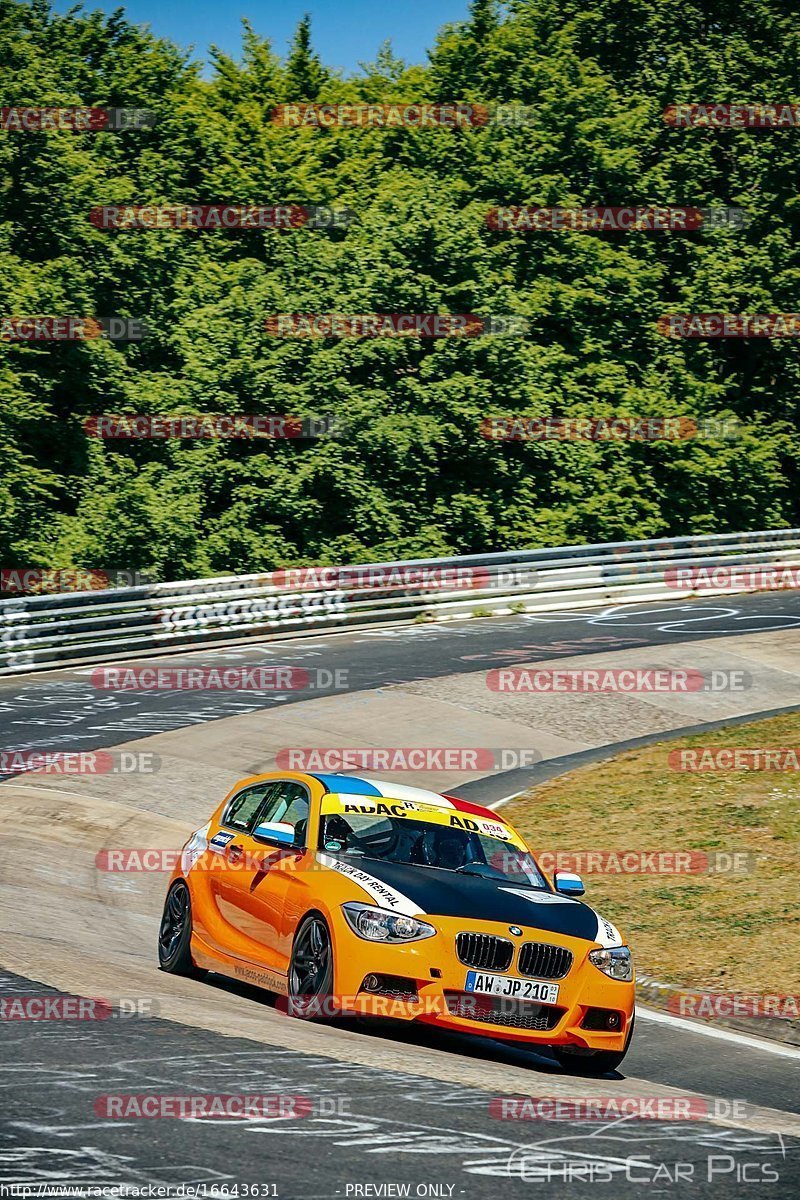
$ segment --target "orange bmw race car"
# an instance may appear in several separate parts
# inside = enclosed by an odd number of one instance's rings
[[[576,897],[585,891],[578,876],[556,871],[551,885],[517,832],[497,813],[459,799],[404,785],[348,776],[290,772],[256,775],[237,784],[205,827],[192,834],[171,877],[159,934],[159,959],[162,970],[179,974],[222,973],[287,997],[289,1012],[302,1017],[363,1014],[418,1020],[461,1032],[548,1046],[562,1066],[581,1074],[600,1074],[616,1069],[629,1047],[634,1025],[634,970],[630,952],[617,928]]]

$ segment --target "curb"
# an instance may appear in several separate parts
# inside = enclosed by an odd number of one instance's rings
[[[706,1019],[690,1013],[684,1014],[669,1006],[681,997],[697,995],[700,989],[689,990],[661,982],[646,974],[638,974],[636,984],[637,1002],[643,1001],[653,1008],[696,1023],[701,1027],[724,1028],[792,1046],[800,1046],[800,1018],[788,1019],[767,1017],[728,1017],[716,1016],[712,1019]]]

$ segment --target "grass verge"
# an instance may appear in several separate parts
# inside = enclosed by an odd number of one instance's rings
[[[704,851],[710,856],[749,853],[748,870],[728,873],[656,874],[586,873],[587,901],[620,927],[633,948],[638,970],[681,988],[778,994],[800,994],[800,772],[753,769],[686,771],[670,766],[669,753],[684,748],[795,748],[800,760],[800,714],[791,714],[751,724],[654,744],[570,773],[536,787],[506,806],[503,812],[524,835],[534,851]]]

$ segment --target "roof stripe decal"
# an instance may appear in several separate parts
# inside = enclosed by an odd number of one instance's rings
[[[352,794],[372,796],[382,796],[382,793],[371,782],[358,777],[336,774],[316,774],[312,776],[322,783],[328,791],[337,794]]]
[[[387,798],[425,803],[445,808],[454,808],[453,801],[438,793],[422,788],[375,778],[365,778],[364,782],[377,789],[377,794]]]
[[[498,818],[496,813],[486,807],[477,805],[462,799],[456,796],[445,794],[445,798],[451,801],[456,810],[490,819],[498,820],[503,823],[502,818]]]

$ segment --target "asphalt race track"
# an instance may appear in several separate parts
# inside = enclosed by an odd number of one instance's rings
[[[272,1185],[278,1197],[413,1196],[585,1196],[591,1186],[599,1197],[633,1196],[648,1186],[654,1195],[711,1197],[754,1194],[788,1199],[797,1195],[800,1141],[767,1131],[741,1130],[705,1121],[625,1121],[604,1125],[566,1121],[526,1122],[497,1119],[490,1114],[491,1093],[399,1072],[379,1071],[321,1057],[230,1038],[210,1039],[175,1023],[132,1019],[83,1023],[74,1035],[45,1022],[20,1031],[9,1026],[4,1036],[4,1178],[37,1184],[56,1179],[76,1185],[196,1186],[221,1195],[235,1186]],[[104,1121],[93,1116],[96,1095],[153,1092],[175,1095],[198,1091],[247,1094],[270,1090],[307,1100],[306,1116],[245,1121],[202,1120]],[[532,1065],[531,1090],[543,1096],[558,1069],[541,1058]],[[0,994],[30,993],[30,985],[12,976],[0,977]],[[686,1056],[701,1050],[702,1037],[687,1038],[679,1048]],[[758,1057],[734,1056],[729,1070],[747,1070]],[[389,1183],[411,1191],[387,1191]]]
[[[132,978],[147,980],[162,1015],[75,1022],[0,1021],[3,1097],[0,1136],[0,1183],[76,1185],[194,1186],[203,1195],[274,1195],[288,1198],[522,1196],[627,1198],[647,1187],[654,1197],[798,1196],[800,1188],[800,1049],[723,1032],[716,1038],[686,1023],[641,1012],[633,1048],[616,1077],[590,1082],[568,1076],[546,1056],[502,1045],[397,1025],[312,1026],[284,1017],[264,993],[214,977],[208,982],[178,981],[160,974],[145,949],[157,926],[160,881],[155,881],[142,924],[144,941],[130,946]],[[800,626],[800,593],[781,593],[466,621],[273,642],[160,659],[163,664],[288,664],[348,673],[346,686],[290,694],[145,692],[103,693],[92,686],[88,667],[0,681],[0,746],[18,749],[101,748],[306,700],[536,661],[794,629]],[[302,1114],[244,1120],[113,1119],[95,1110],[101,1094],[269,1093],[306,1098]],[[489,1102],[518,1095],[570,1098],[619,1096],[704,1097],[709,1117],[692,1120],[502,1120]],[[51,993],[50,985],[82,965],[59,963],[55,931],[44,927],[22,970],[0,973],[0,997]],[[9,841],[0,879],[20,892],[32,913],[39,897],[34,873],[28,882]],[[99,888],[79,909],[88,948],[113,916]],[[88,951],[83,976],[68,989],[86,995],[109,995]],[[13,965],[0,953],[0,968]]]
[[[140,667],[157,660],[166,666],[203,664],[295,666],[348,673],[343,687],[324,686],[314,691],[225,693],[137,692],[103,695],[90,684],[91,667],[0,679],[0,745],[18,748],[105,747],[150,734],[327,695],[381,687],[525,662],[640,646],[657,646],[715,637],[800,628],[800,597],[795,591],[639,605],[528,616],[446,622],[259,643],[227,649],[211,649],[155,659],[138,659],[130,665]]]

